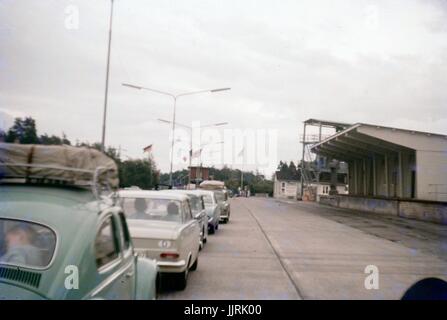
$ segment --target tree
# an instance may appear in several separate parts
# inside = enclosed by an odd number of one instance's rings
[[[67,138],[65,134],[62,135],[62,137],[60,137],[53,135],[49,136],[49,135],[45,133],[45,134],[40,136],[39,139],[40,143],[44,145],[63,145],[63,144],[67,145],[71,145],[71,143]]]
[[[157,183],[158,185],[158,177],[155,165],[151,159],[139,159],[137,160],[127,160],[119,163],[119,169],[120,187],[126,187],[137,186],[143,189],[150,189],[154,188]]]
[[[15,143],[17,142],[23,144],[38,144],[39,140],[37,135],[36,124],[34,119],[30,117],[26,117],[25,119],[19,118],[15,118],[13,126],[7,132],[5,140],[6,142]]]

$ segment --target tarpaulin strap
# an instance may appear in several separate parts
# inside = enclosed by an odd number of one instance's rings
[[[33,161],[33,159],[35,147],[33,144],[30,149],[30,152],[28,153],[27,162],[28,165],[31,165]],[[29,167],[26,167],[26,173],[25,178],[27,182],[28,182],[30,174],[31,174],[31,166],[27,166]]]

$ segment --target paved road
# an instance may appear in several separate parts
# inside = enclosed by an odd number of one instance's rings
[[[161,294],[160,299],[398,299],[411,284],[424,277],[435,276],[447,279],[447,227],[433,224],[392,217],[346,211],[322,206],[314,203],[278,201],[273,199],[251,198],[234,198],[232,202],[232,214],[230,224],[222,225],[216,235],[211,236],[200,256],[198,270],[191,273],[187,289],[183,291],[172,291]],[[367,265],[376,265],[379,270],[379,290],[366,290],[364,284],[366,275],[364,271]]]

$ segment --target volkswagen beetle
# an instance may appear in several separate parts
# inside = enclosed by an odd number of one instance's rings
[[[102,165],[102,172],[116,172],[116,166],[113,161],[98,151],[81,148],[55,146],[49,147],[0,144],[0,299],[154,299],[156,295],[156,285],[157,267],[154,261],[135,256],[125,217],[121,208],[115,205],[112,198],[102,196],[99,192],[101,181],[107,180],[116,185],[118,180],[110,176],[100,178],[99,170],[94,169],[98,164]],[[94,179],[87,182],[89,187],[81,186],[81,178],[91,178],[93,173]]]

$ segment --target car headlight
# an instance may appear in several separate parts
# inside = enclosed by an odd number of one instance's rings
[[[171,241],[167,240],[161,240],[158,242],[158,246],[161,248],[170,248],[171,246]]]

